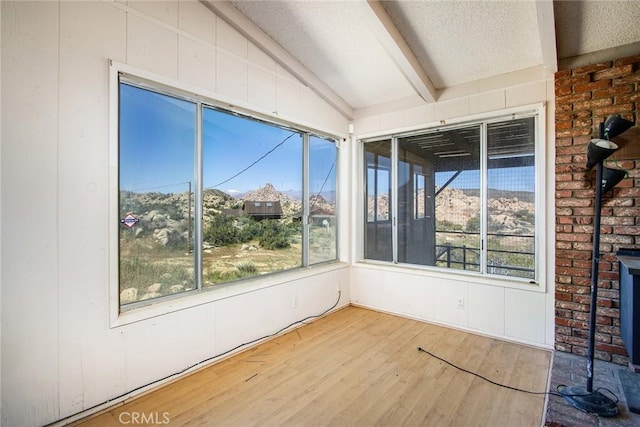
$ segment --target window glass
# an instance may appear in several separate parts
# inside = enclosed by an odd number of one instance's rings
[[[118,89],[118,283],[121,308],[131,309],[143,302],[261,275],[283,271],[337,259],[336,182],[337,153],[335,140],[215,108],[169,87],[153,89],[153,83],[120,73]]]
[[[365,183],[366,205],[365,252],[365,258],[370,259],[388,261],[393,261],[391,213],[391,140],[365,143],[365,160],[366,170]]]
[[[425,218],[427,210],[427,198],[425,197],[426,183],[426,175],[424,175],[423,168],[420,166],[416,165],[415,169],[413,172],[413,197],[414,215],[414,219],[421,219]]]
[[[436,132],[399,138],[398,171],[398,262],[467,270],[479,271],[480,262],[480,231],[479,227],[480,199],[480,126]],[[426,213],[421,216],[417,214],[422,211]]]
[[[333,140],[322,138],[312,135],[309,142],[309,263],[312,264],[337,259],[337,240],[336,201],[336,146]]]
[[[534,140],[534,118],[527,118],[497,123],[489,124],[487,131],[487,169],[487,273],[535,279],[535,185]]]
[[[477,272],[484,274],[536,279],[535,162],[536,116],[499,121],[495,120],[465,126],[426,131],[382,141],[364,143],[366,195],[365,258]],[[394,190],[397,194],[396,222],[390,218],[390,203]],[[397,147],[397,161],[391,166],[390,158],[393,147]],[[394,259],[393,242],[397,247]],[[391,182],[398,182],[392,189]]]
[[[253,276],[295,268],[302,265],[302,176],[303,146],[300,132],[210,108],[205,108],[203,114],[203,287]]]
[[[193,251],[194,222],[193,217],[193,203],[195,132],[196,105],[184,100],[125,84],[120,84],[119,169],[119,249],[120,259],[119,268],[120,302],[125,304],[183,292],[195,289],[195,263]]]

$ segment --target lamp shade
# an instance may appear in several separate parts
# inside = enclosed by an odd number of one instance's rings
[[[608,157],[612,154],[618,149],[618,145],[610,141],[603,139],[592,139],[589,144],[587,150],[587,169],[590,169],[598,163],[602,161]]]
[[[602,186],[602,194],[604,194],[611,189],[621,181],[627,175],[626,171],[618,169],[612,169],[607,167],[603,167],[602,180],[601,184]]]
[[[633,126],[635,124],[628,120],[622,118],[618,115],[609,115],[604,124],[604,136],[608,139],[613,138],[623,133]]]

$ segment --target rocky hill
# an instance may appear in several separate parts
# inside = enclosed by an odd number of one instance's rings
[[[291,197],[284,192],[277,191],[271,183],[267,183],[265,186],[255,190],[250,191],[241,195],[238,199],[243,202],[246,201],[279,201],[283,211],[283,217],[290,217],[302,211],[302,201]]]
[[[129,213],[138,221],[129,229],[123,224],[123,230],[136,236],[151,235],[164,245],[172,245],[179,246],[187,243],[188,217],[188,212],[193,213],[193,195],[189,196],[188,192],[171,194],[154,192],[144,193],[138,193],[123,191],[120,195],[120,215],[123,220]],[[290,196],[294,192],[284,192],[276,190],[272,184],[268,183],[262,187],[234,197],[222,191],[215,189],[208,189],[203,192],[203,208],[205,221],[213,215],[228,212],[239,212],[245,201],[279,201],[283,210],[283,217],[291,219],[302,212],[303,203],[300,199]],[[310,201],[312,214],[323,214],[330,215],[334,214],[334,205],[319,195],[313,195]]]
[[[523,192],[511,192],[502,190],[498,191],[491,190],[488,204],[490,232],[498,232],[508,234],[534,234],[535,212],[533,200],[533,193]],[[477,217],[480,210],[480,198],[477,191],[452,188],[446,188],[435,197],[435,209],[436,219],[441,222],[446,221],[463,230],[467,229],[471,219]],[[378,197],[377,204],[378,219],[389,218],[389,200],[387,194]],[[368,204],[368,219],[373,221],[374,209],[374,202],[373,197],[369,197]],[[424,190],[417,194],[417,203],[421,206],[424,202]]]
[[[188,217],[187,212],[193,212],[193,198],[186,193],[169,194],[159,193],[143,193],[121,192],[121,218],[125,218],[128,213],[132,213],[139,221],[131,230],[136,236],[142,234],[153,235],[156,240],[166,244],[180,245],[187,240]],[[491,191],[488,204],[489,216],[489,232],[532,235],[534,231],[535,217],[533,193],[500,191]],[[218,214],[224,211],[239,210],[245,201],[279,201],[283,210],[283,218],[292,218],[302,213],[302,201],[291,196],[291,192],[278,191],[272,184],[267,183],[263,187],[250,191],[235,198],[224,192],[214,189],[205,190],[203,194],[203,205],[205,220],[212,214]],[[446,188],[439,193],[435,201],[435,214],[441,230],[445,221],[457,230],[469,230],[480,210],[480,198],[477,191],[451,188]],[[390,202],[387,195],[378,196],[376,207],[372,196],[368,199],[368,219],[373,221],[374,207],[377,208],[378,219],[389,219]],[[319,195],[314,195],[310,203],[312,214],[334,215],[334,205]],[[424,203],[424,192],[418,192],[418,204]]]

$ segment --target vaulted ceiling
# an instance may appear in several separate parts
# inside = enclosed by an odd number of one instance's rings
[[[450,97],[453,92],[477,90],[484,82],[505,80],[515,84],[535,77],[548,78],[559,69],[640,53],[640,0],[603,1],[599,0],[570,1],[532,0],[483,1],[433,0],[405,1],[290,1],[202,0],[216,13],[268,53],[286,69],[318,93],[347,117],[353,118],[357,111],[392,105],[432,102]]]

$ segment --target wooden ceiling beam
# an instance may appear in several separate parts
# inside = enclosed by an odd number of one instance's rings
[[[268,55],[282,67],[314,91],[319,96],[342,114],[346,119],[353,120],[355,111],[352,106],[295,58],[243,14],[228,1],[216,0],[199,0],[214,13]]]
[[[420,64],[415,55],[383,7],[380,1],[374,0],[366,0],[371,13],[367,18],[369,25],[376,37],[383,46],[407,80],[418,94],[425,102],[430,103],[435,102],[438,97],[438,91],[433,84],[430,78]]]
[[[556,41],[556,35],[553,2],[549,0],[536,0],[535,4],[536,6],[538,29],[540,39],[542,56],[544,77],[547,78],[553,77],[554,73],[558,71],[558,65]]]

